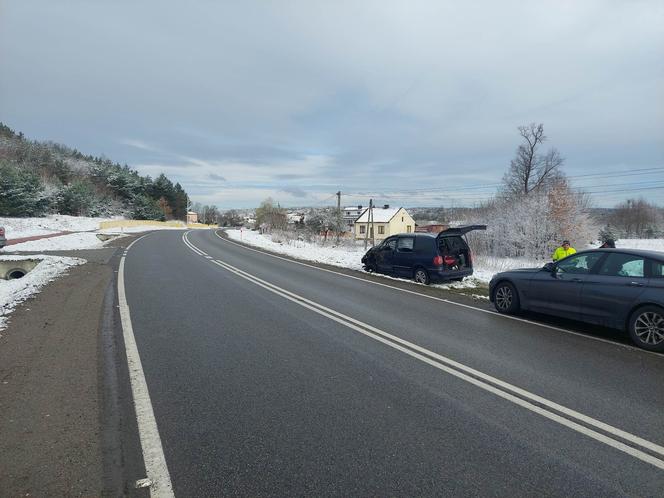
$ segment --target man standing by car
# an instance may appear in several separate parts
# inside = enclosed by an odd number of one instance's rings
[[[577,252],[570,244],[569,240],[564,240],[561,246],[556,249],[553,254],[552,257],[553,262],[556,262],[560,260]]]

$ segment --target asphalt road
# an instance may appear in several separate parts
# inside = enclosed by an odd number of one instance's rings
[[[132,246],[125,259],[124,278],[133,327],[175,496],[422,496],[426,495],[559,496],[662,496],[664,492],[664,356],[553,329],[418,295],[388,286],[325,271],[253,251],[218,237],[214,231],[190,231],[185,242],[182,231],[152,233]]]

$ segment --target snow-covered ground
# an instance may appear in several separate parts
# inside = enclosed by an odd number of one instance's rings
[[[65,215],[51,215],[51,216],[35,218],[14,218],[0,217],[0,226],[4,226],[6,230],[6,238],[13,239],[48,234],[66,231],[93,231],[98,229],[101,222],[112,220],[109,218],[78,217]]]
[[[229,238],[244,242],[251,245],[296,258],[357,270],[362,270],[361,259],[365,252],[363,242],[356,245],[345,245],[336,248],[332,242],[324,246],[297,240],[280,243],[272,241],[269,235],[263,235],[257,232],[248,230],[227,230]],[[540,266],[544,263],[520,259],[476,257],[473,276],[463,281],[441,285],[447,288],[472,288],[488,282],[495,273],[512,268],[528,266]]]
[[[616,248],[625,248],[645,250],[651,250],[655,251],[664,252],[664,239],[620,239],[616,241]]]
[[[299,240],[292,240],[281,242],[276,242],[268,235],[263,235],[255,231],[228,229],[227,233],[230,238],[277,253],[286,255],[299,259],[357,270],[362,270],[361,258],[365,252],[361,242],[356,245],[345,243],[337,248],[331,240],[324,246]],[[474,256],[474,273],[472,277],[465,278],[462,282],[458,282],[439,285],[445,288],[472,288],[488,284],[494,274],[516,268],[539,267],[543,266],[547,261],[540,261],[524,258],[504,258],[485,256]],[[625,239],[616,241],[617,247],[626,248],[655,250],[664,252],[664,239]]]
[[[18,244],[7,246],[3,249],[4,252],[27,251],[59,251],[89,249],[97,249],[104,246],[104,241],[100,240],[94,232],[80,232],[48,238],[25,242]]]
[[[27,237],[47,235],[63,232],[74,232],[74,233],[47,238],[10,245],[0,250],[0,254],[13,252],[28,251],[43,251],[97,249],[104,247],[105,243],[96,236],[96,234],[115,235],[119,236],[144,232],[152,230],[183,230],[184,226],[177,227],[162,225],[149,224],[134,226],[99,229],[101,222],[108,221],[121,220],[121,218],[104,218],[78,217],[62,215],[52,215],[47,217],[35,218],[0,218],[0,225],[5,227],[7,240],[16,239]]]
[[[6,327],[7,318],[9,314],[17,305],[39,292],[41,288],[65,272],[68,268],[85,263],[85,259],[66,257],[61,257],[42,255],[27,256],[9,255],[2,255],[0,259],[5,261],[12,260],[39,259],[39,264],[22,278],[11,280],[0,279],[0,330]]]
[[[32,259],[41,260],[39,264],[22,278],[13,280],[0,279],[0,331],[5,327],[8,314],[21,302],[36,294],[48,283],[72,266],[85,263],[85,259],[66,257],[59,257],[40,254],[27,256],[11,254],[12,252],[27,251],[54,251],[104,248],[105,242],[98,238],[96,234],[116,235],[121,236],[125,234],[145,232],[150,230],[171,229],[181,230],[185,227],[177,227],[149,224],[137,226],[99,230],[100,223],[110,219],[104,218],[77,217],[60,215],[38,218],[0,218],[0,226],[5,226],[7,239],[12,239],[53,234],[61,232],[74,232],[69,234],[25,242],[0,249],[0,260],[5,261],[11,260]]]
[[[112,235],[132,234],[136,233],[140,233],[151,230],[182,230],[188,227],[183,226],[169,226],[147,225],[138,225],[140,226],[135,226],[116,228],[110,228],[98,230],[97,233]]]
[[[228,229],[226,231],[231,239],[235,239],[242,242],[274,252],[287,255],[295,258],[358,270],[362,270],[361,258],[364,253],[363,246],[345,246],[335,247],[331,238],[325,247],[299,240],[292,240],[282,243],[274,242],[269,235],[263,235],[256,231],[246,230]]]

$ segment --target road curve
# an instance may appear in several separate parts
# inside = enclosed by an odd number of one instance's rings
[[[126,257],[124,281],[135,336],[176,496],[413,495],[663,495],[664,487],[664,357],[569,334],[304,266],[243,248],[208,231],[172,232],[156,232],[135,243]]]

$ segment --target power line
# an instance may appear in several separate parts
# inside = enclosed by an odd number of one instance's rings
[[[654,167],[650,168],[643,168],[632,170],[628,172],[622,171],[617,171],[602,173],[598,173],[579,175],[574,175],[566,176],[567,179],[590,179],[598,177],[605,178],[616,178],[626,176],[637,176],[653,174],[660,172],[664,172],[664,167]],[[442,187],[412,188],[414,189],[399,190],[398,192],[405,193],[436,192],[455,192],[461,190],[478,190],[494,188],[501,186],[502,182],[496,182],[492,183],[480,184],[462,186]],[[346,189],[347,195],[362,196],[362,194],[350,192]],[[364,196],[374,195],[368,194]]]

